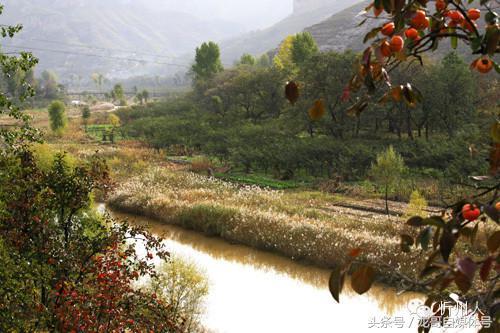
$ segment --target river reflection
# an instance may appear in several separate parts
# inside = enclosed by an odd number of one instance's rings
[[[152,232],[165,238],[168,249],[175,255],[184,257],[196,263],[207,274],[210,284],[210,290],[206,302],[206,313],[203,320],[204,325],[215,332],[225,333],[318,332],[416,332],[415,328],[394,329],[385,329],[369,328],[370,319],[374,318],[379,322],[384,316],[395,317],[404,317],[406,327],[410,324],[410,313],[406,305],[412,300],[420,296],[411,292],[397,295],[394,289],[377,286],[361,297],[348,288],[341,294],[341,304],[335,303],[328,290],[329,271],[295,262],[283,257],[244,246],[231,244],[216,238],[210,238],[197,233],[146,219],[118,213],[112,213],[118,219],[125,219],[132,223],[148,227]]]

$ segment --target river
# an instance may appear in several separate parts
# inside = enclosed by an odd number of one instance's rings
[[[373,332],[416,332],[414,324],[417,317],[412,312],[411,300],[422,299],[418,294],[410,293],[397,294],[394,289],[375,286],[365,295],[356,295],[348,286],[341,296],[341,304],[337,304],[329,293],[328,286],[329,271],[290,260],[281,256],[226,242],[217,238],[212,238],[190,231],[138,217],[113,212],[114,217],[147,227],[153,234],[164,236],[167,247],[172,254],[183,257],[195,263],[205,273],[209,280],[209,294],[206,298],[203,325],[214,332],[223,333],[282,333]],[[382,322],[385,316],[392,327],[382,328]]]

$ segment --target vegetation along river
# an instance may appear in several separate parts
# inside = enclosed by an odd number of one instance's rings
[[[218,333],[313,332],[415,332],[415,327],[409,328],[415,316],[409,308],[412,300],[421,299],[418,294],[406,293],[398,295],[394,289],[377,286],[371,289],[366,295],[358,296],[347,287],[341,296],[341,304],[337,304],[330,295],[328,288],[329,271],[293,261],[283,257],[244,246],[231,244],[217,238],[212,238],[174,226],[162,224],[145,218],[112,212],[114,217],[147,227],[155,234],[163,236],[170,252],[194,262],[206,275],[209,281],[209,293],[206,299],[206,310],[203,320],[205,327]],[[389,319],[392,327],[382,328],[381,324],[385,317]],[[399,329],[401,320],[405,326]]]

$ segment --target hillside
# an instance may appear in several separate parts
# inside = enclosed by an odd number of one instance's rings
[[[223,62],[230,65],[244,53],[249,53],[255,55],[259,55],[275,48],[288,35],[296,33],[301,31],[307,27],[322,21],[332,15],[341,11],[353,3],[353,0],[330,0],[328,1],[312,2],[317,4],[309,7],[304,5],[298,6],[296,5],[294,13],[276,24],[266,29],[255,31],[226,41],[221,43],[222,55]],[[313,8],[308,11],[307,8]]]
[[[368,1],[364,1],[345,9],[316,24],[304,29],[312,34],[321,50],[327,50],[342,51],[348,49],[358,51],[363,48],[363,37],[377,22],[367,22],[363,25],[359,27],[358,25],[364,18],[356,15],[367,7]]]
[[[29,0],[5,0],[4,23],[12,24],[22,22],[24,30],[10,45],[21,47],[29,46],[40,59],[38,70],[49,69],[56,71],[60,76],[78,75],[86,78],[93,72],[103,72],[109,77],[117,77],[153,73],[160,75],[168,71],[180,70],[179,66],[168,66],[173,60],[165,56],[175,57],[192,51],[196,45],[206,40],[220,40],[240,33],[244,30],[237,24],[218,20],[203,20],[191,15],[166,9],[158,10],[145,5],[141,1],[131,2],[124,0],[108,0],[104,1],[88,0],[70,1],[56,1],[40,0],[35,3]],[[144,62],[116,60],[117,57],[145,60]],[[99,57],[77,55],[73,53],[98,54]],[[160,53],[163,57],[154,57]]]
[[[363,38],[367,32],[380,23],[378,20],[369,20],[361,26],[357,26],[365,17],[356,15],[364,10],[371,1],[365,1],[356,4],[337,13],[319,23],[306,28],[305,31],[309,31],[313,36],[318,44],[321,51],[343,51],[348,49],[356,51],[362,51],[367,44],[363,44]],[[449,42],[441,44],[439,48],[435,52],[428,54],[432,58],[440,58],[452,50]],[[466,45],[460,42],[457,51],[467,59],[471,58]],[[483,23],[479,22],[480,27]]]

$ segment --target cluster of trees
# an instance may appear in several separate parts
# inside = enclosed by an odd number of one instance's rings
[[[199,301],[207,291],[206,281],[194,268],[179,261],[171,261],[161,239],[153,236],[146,231],[113,220],[96,212],[92,199],[95,194],[104,196],[113,186],[105,160],[95,156],[82,162],[64,154],[42,153],[37,148],[42,139],[39,131],[31,126],[29,116],[21,110],[21,104],[36,91],[26,79],[38,61],[30,54],[22,52],[20,56],[11,56],[0,52],[0,71],[7,77],[19,76],[21,89],[16,96],[10,90],[0,90],[0,115],[14,120],[22,125],[0,130],[0,332],[198,332]],[[54,101],[49,108],[51,126],[54,131],[60,131],[65,125],[64,103]],[[1,26],[2,36],[14,36],[22,27]],[[146,254],[136,252],[136,242],[143,243]],[[158,270],[155,264],[155,258],[163,259],[164,265]],[[138,279],[151,283],[137,287]]]
[[[15,72],[3,73],[0,77],[0,88],[7,93],[14,101],[19,102],[22,97],[27,93],[29,89],[34,89],[36,98],[29,100],[30,104],[43,105],[55,99],[60,99],[64,97],[66,93],[66,89],[64,85],[60,84],[55,74],[49,71],[43,71],[38,78],[35,75],[33,70],[26,71],[20,70],[16,70]]]
[[[124,124],[124,132],[133,137],[143,138],[156,148],[183,147],[182,151],[206,153],[248,171],[256,170],[272,173],[279,178],[289,178],[299,175],[327,177],[339,175],[346,179],[358,179],[365,178],[376,153],[391,144],[405,159],[410,168],[418,172],[452,178],[487,168],[486,156],[470,157],[469,148],[475,154],[478,147],[489,143],[480,137],[480,133],[494,116],[493,110],[498,100],[498,85],[491,85],[470,71],[460,56],[451,52],[439,64],[428,60],[425,67],[416,64],[404,69],[395,69],[391,74],[394,87],[411,79],[425,97],[424,102],[412,108],[401,97],[396,101],[385,101],[381,92],[378,98],[382,103],[368,105],[361,111],[348,107],[360,97],[352,93],[346,95],[346,87],[359,60],[357,55],[351,52],[320,52],[309,33],[301,33],[285,39],[273,61],[259,61],[246,53],[233,68],[223,69],[219,59],[220,53],[216,44],[208,42],[197,49],[196,62],[192,69],[194,80],[192,92],[180,98],[171,99],[164,103],[145,107],[138,106],[118,113]],[[300,98],[293,106],[285,99],[284,86],[292,77],[300,88]],[[318,102],[325,115],[320,119],[311,118],[311,108]],[[476,117],[480,111],[486,115],[482,118]]]

